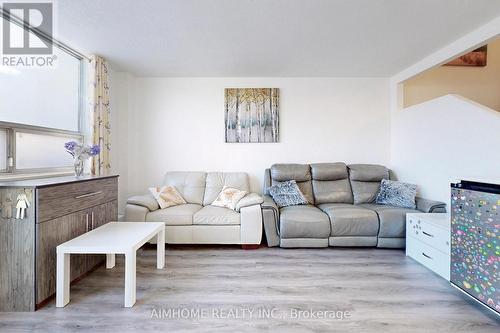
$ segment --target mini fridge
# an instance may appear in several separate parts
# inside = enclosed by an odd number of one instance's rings
[[[500,316],[500,281],[499,277],[500,255],[500,185],[462,180],[458,183],[451,183],[451,253],[450,280],[452,284]]]

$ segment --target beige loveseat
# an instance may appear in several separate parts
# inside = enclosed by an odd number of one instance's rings
[[[249,181],[246,173],[226,172],[169,172],[165,175],[164,186],[174,186],[188,203],[163,209],[160,208],[157,202],[151,194],[130,197],[127,202],[125,221],[164,222],[166,230],[166,243],[179,244],[233,244],[256,245],[261,243],[262,229],[262,223],[261,204],[264,200],[260,195],[253,193],[248,194],[238,202],[235,210],[210,205],[217,197],[224,186],[228,186],[249,192]]]

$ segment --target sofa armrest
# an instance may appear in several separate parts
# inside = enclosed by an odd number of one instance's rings
[[[240,213],[241,213],[240,220],[240,238],[241,244],[248,244],[257,245],[261,243],[262,237],[262,213],[260,205],[252,205],[250,206],[242,207]]]
[[[259,205],[263,203],[263,201],[264,201],[262,197],[256,193],[249,193],[239,201],[236,205],[236,211],[240,212],[241,208],[255,205]]]
[[[145,194],[143,195],[139,195],[130,197],[127,201],[127,204],[130,204],[144,207],[148,209],[148,211],[154,211],[159,209],[160,208],[158,203],[154,197],[150,194]]]
[[[426,199],[420,197],[416,197],[416,209],[425,213],[445,213],[446,211],[446,204],[442,202]]]
[[[274,200],[270,195],[265,195],[263,196],[263,200],[262,207],[265,208],[272,209],[276,211],[279,216],[279,208],[275,201]]]
[[[268,247],[279,246],[280,242],[280,238],[279,221],[279,216],[280,212],[278,207],[274,200],[268,195],[264,195],[264,202],[260,205],[262,206],[263,220],[264,229]]]
[[[146,220],[146,216],[149,212],[148,208],[141,206],[133,204],[127,204],[125,208],[125,221],[128,222],[145,222]]]

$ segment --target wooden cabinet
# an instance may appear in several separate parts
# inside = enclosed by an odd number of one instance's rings
[[[89,218],[91,222],[89,226],[90,230],[97,228],[111,221],[116,221],[117,211],[117,206],[116,201],[112,201],[95,207],[89,210]],[[84,255],[87,260],[85,264],[88,270],[92,269],[96,266],[104,262],[106,256],[102,254],[96,255]]]
[[[82,179],[63,177],[39,180],[14,182],[0,184],[0,199],[15,196],[19,193],[30,193],[32,204],[28,210],[26,218],[19,220],[2,214],[0,220],[0,244],[2,251],[0,255],[0,311],[33,311],[55,294],[56,278],[56,249],[58,245],[117,219],[117,175],[107,177],[90,177]],[[71,255],[71,281],[81,277],[98,265],[104,262],[105,255]],[[17,269],[21,266],[22,270]]]
[[[54,294],[56,281],[56,252],[55,250],[56,246],[80,235],[86,232],[85,211],[80,211],[61,217],[37,224],[37,235],[38,240],[36,247],[37,258],[36,263],[36,303],[39,304],[49,297]],[[84,264],[85,256],[75,256],[71,258],[71,278],[72,280],[80,276],[86,269]]]

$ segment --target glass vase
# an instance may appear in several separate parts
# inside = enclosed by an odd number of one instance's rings
[[[78,178],[83,177],[84,173],[84,160],[82,159],[76,159],[74,163],[75,176]]]

